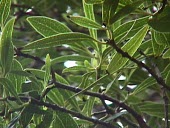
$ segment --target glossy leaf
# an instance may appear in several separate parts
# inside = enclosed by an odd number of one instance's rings
[[[3,28],[1,37],[0,42],[0,60],[1,64],[0,64],[2,67],[3,74],[4,76],[10,71],[13,59],[14,51],[13,47],[12,38],[13,27],[15,20],[15,18],[14,18],[9,21],[7,23],[4,28]]]
[[[153,18],[148,21],[148,23],[151,27],[157,31],[162,32],[170,32],[170,12],[169,14],[170,10],[170,6],[166,6],[164,10],[162,10],[164,11],[160,13],[156,13],[153,17]]]
[[[130,39],[122,48],[123,51],[128,52],[129,55],[133,56],[134,54],[137,50],[141,44],[147,32],[147,29],[149,28],[145,27],[143,28]],[[126,63],[129,60],[126,58],[122,57],[122,55],[118,53],[116,53],[113,57],[109,65],[108,64],[107,70],[109,73],[113,73],[117,71],[123,67]]]
[[[84,1],[88,4],[100,4],[105,0],[86,0]]]
[[[82,41],[91,41],[91,43],[93,43],[92,40],[93,41],[97,42],[98,41],[89,36],[88,35],[76,32],[72,33],[65,33],[52,36],[48,37],[38,40],[35,41],[28,44],[24,46],[24,50],[40,49],[46,48],[53,47],[64,44],[78,43]]]
[[[1,0],[0,3],[0,25],[2,29],[7,19],[10,12],[11,0]]]
[[[46,37],[54,35],[61,33],[71,32],[71,30],[66,26],[60,22],[54,19],[49,18],[44,16],[35,16],[31,17],[28,17],[27,20],[34,29],[39,33],[45,37]]]
[[[141,5],[144,1],[145,0],[140,0],[136,1],[132,3],[125,6],[121,9],[112,17],[111,22],[112,23],[116,22],[116,21],[121,19],[125,17],[125,16],[129,16],[127,15],[129,14],[134,11],[135,11],[135,9]]]
[[[69,19],[73,22],[78,25],[86,28],[97,29],[102,29],[102,25],[101,25],[96,22],[95,22],[92,20],[85,17],[79,16],[69,16]]]
[[[110,25],[112,23],[112,19],[111,19],[114,15],[118,5],[119,1],[120,0],[113,0],[115,1],[111,0],[106,0],[103,2],[102,11],[102,22],[107,25]]]

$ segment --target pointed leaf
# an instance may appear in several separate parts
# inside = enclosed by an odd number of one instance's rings
[[[141,44],[147,32],[148,27],[145,27],[143,28],[134,35],[122,48],[122,50],[126,52],[130,55],[133,56],[134,54],[137,50]],[[128,59],[123,57],[122,56],[121,54],[117,53],[113,56],[113,57],[110,63],[107,68],[107,71],[111,73],[113,73],[119,70],[120,69],[127,63]]]
[[[3,29],[3,27],[7,19],[10,12],[11,0],[1,0],[0,3],[0,25]]]
[[[15,18],[14,18],[9,21],[7,23],[3,29],[2,32],[0,43],[0,61],[2,68],[4,76],[5,75],[10,71],[13,59],[14,51],[12,41],[12,37],[13,27],[15,20]]]
[[[96,29],[104,29],[101,27],[103,26],[94,21],[85,17],[79,16],[69,16],[70,20],[76,24],[83,27],[87,28]]]
[[[27,20],[34,29],[39,33],[45,37],[51,36],[54,35],[61,33],[71,32],[71,30],[66,26],[60,22],[54,19],[48,18],[49,17],[39,16],[34,16],[32,17],[28,17]]]
[[[59,45],[66,44],[77,43],[83,41],[90,41],[92,43],[93,43],[92,41],[96,41],[96,42],[98,41],[89,36],[88,35],[76,32],[73,33],[65,33],[52,36],[48,37],[38,40],[37,40],[26,45],[24,47],[25,50],[40,49],[51,47],[54,47]]]
[[[111,18],[112,16],[113,18],[113,14],[114,15],[118,5],[119,1],[120,0],[113,0],[115,1],[111,0],[106,0],[103,2],[102,11],[102,21],[104,24],[109,25],[112,23]]]

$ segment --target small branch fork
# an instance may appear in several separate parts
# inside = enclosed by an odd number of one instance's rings
[[[130,107],[124,103],[112,98],[107,95],[99,93],[87,91],[83,92],[84,95],[87,95],[98,98],[102,101],[104,102],[104,100],[108,100],[114,103],[118,106],[126,110],[135,118],[138,123],[140,127],[141,128],[150,128],[143,119],[141,115],[140,115]],[[37,99],[31,98],[31,101],[32,104],[36,104],[39,106],[45,106],[54,110],[57,110],[68,113],[72,115],[81,119],[83,119],[94,123],[95,124],[99,124],[110,128],[114,128],[114,126],[107,122],[102,121],[97,119],[95,119],[88,117],[85,116],[80,113],[75,112],[59,106],[55,104],[51,104]],[[52,69],[51,68],[52,81],[54,85],[55,86],[49,86],[43,93],[42,99],[50,90],[57,88],[64,89],[73,92],[77,93],[81,91],[82,91],[82,89],[75,87],[62,84],[57,82],[55,78],[55,71]],[[42,63],[43,65],[45,62],[39,58],[35,56],[30,56],[32,55],[22,53],[20,50],[21,49],[15,49],[17,57],[18,56],[22,56],[24,57],[33,59]],[[21,97],[20,96],[21,100],[26,100],[27,102],[30,98],[26,97]],[[17,100],[13,97],[9,97],[8,100]],[[111,112],[109,109],[110,108],[106,108],[107,113]],[[105,103],[104,106],[106,107]],[[113,113],[109,113],[111,114]]]

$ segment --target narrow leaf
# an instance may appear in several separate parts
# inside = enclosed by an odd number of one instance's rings
[[[13,84],[9,79],[5,78],[0,78],[0,85],[4,86],[7,92],[10,92],[14,97],[18,99],[19,102],[20,100],[18,96],[15,88]]]
[[[122,48],[122,50],[126,52],[130,55],[133,56],[134,54],[137,50],[141,44],[147,32],[148,27],[145,27],[143,28],[134,35]],[[123,57],[122,56],[121,54],[117,53],[113,56],[113,57],[110,63],[107,68],[107,71],[111,73],[113,73],[119,70],[120,69],[127,63],[128,59]]]
[[[88,4],[99,4],[103,3],[104,0],[86,0],[84,1]]]
[[[24,47],[25,50],[40,49],[51,47],[53,47],[64,44],[78,43],[79,42],[83,41],[87,42],[85,41],[90,41],[92,43],[93,43],[92,40],[93,41],[97,42],[98,41],[89,36],[88,35],[76,32],[72,33],[67,33],[59,34],[52,36],[44,38],[43,39],[37,40],[26,45]]]
[[[3,28],[1,37],[0,42],[0,60],[3,72],[4,76],[5,75],[10,71],[13,59],[14,49],[13,50],[12,37],[13,27],[15,20],[15,18],[14,18],[9,21],[7,23],[4,28]]]
[[[125,16],[129,16],[127,15],[129,14],[134,11],[135,11],[135,9],[141,5],[144,1],[143,0],[140,0],[136,1],[132,3],[125,6],[116,13],[111,19],[111,23],[117,22],[116,21],[121,19],[125,17]]]
[[[103,2],[102,11],[102,22],[107,25],[110,25],[112,21],[111,22],[111,17],[113,17],[117,8],[119,1],[120,0],[113,0],[115,1],[111,0],[106,0]]]
[[[44,87],[48,85],[47,84],[50,78],[51,69],[51,65],[50,58],[49,54],[47,54],[45,64],[45,70],[44,83]]]
[[[34,29],[39,33],[45,37],[51,36],[54,35],[61,33],[71,32],[71,30],[66,26],[60,22],[54,19],[48,18],[49,17],[39,16],[34,16],[32,17],[28,17],[27,20]]]
[[[71,21],[78,25],[86,28],[97,29],[102,29],[102,25],[101,25],[94,21],[85,17],[79,16],[71,16],[69,17]]]
[[[7,19],[10,12],[11,0],[1,0],[0,5],[0,25],[3,29],[3,27]]]

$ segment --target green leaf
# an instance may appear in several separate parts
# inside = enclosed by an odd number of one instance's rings
[[[135,9],[141,5],[144,1],[145,0],[140,0],[136,1],[132,3],[125,6],[121,9],[112,17],[110,22],[112,23],[116,22],[116,21],[121,19],[125,17],[125,16],[129,16],[127,15],[129,14],[134,11],[135,11]]]
[[[113,36],[115,37],[115,41],[118,42],[119,42],[124,38],[131,37],[136,33],[146,24],[147,24],[148,18],[149,17],[141,17],[143,18],[138,18],[138,19],[127,22],[125,22],[125,23],[121,25],[113,31]]]
[[[55,117],[54,122],[53,120],[52,127],[55,128],[79,128],[77,124],[73,118],[73,117],[66,113],[61,112],[57,111]]]
[[[28,44],[24,46],[24,50],[40,49],[51,47],[53,47],[64,44],[78,43],[82,41],[91,41],[89,42],[93,43],[92,41],[98,42],[98,41],[89,36],[88,35],[76,32],[72,32],[74,33],[65,33],[52,36],[48,37],[38,40],[35,41]]]
[[[166,44],[161,44],[157,41],[159,40],[156,40],[156,34],[155,36],[156,32],[153,30],[151,30],[151,32],[152,44],[154,55],[156,56],[160,56],[163,52],[166,46],[164,45]]]
[[[53,116],[52,112],[48,110],[49,111],[46,111],[45,115],[44,115],[42,120],[41,123],[36,126],[36,128],[49,128],[51,126],[53,118]]]
[[[60,22],[56,20],[43,16],[34,16],[32,17],[28,17],[27,20],[30,24],[37,32],[45,37],[51,36],[54,35],[61,33],[71,32],[71,30],[66,26]]]
[[[132,94],[134,95],[138,95],[136,94],[140,93],[145,90],[149,87],[157,83],[156,82],[152,77],[150,77],[146,79],[140,84],[136,87]]]
[[[50,78],[51,69],[51,65],[50,58],[49,54],[47,54],[45,64],[45,70],[44,83],[44,87],[46,87]]]
[[[157,31],[162,32],[170,32],[170,12],[169,14],[170,10],[170,6],[166,6],[163,11],[164,12],[158,13],[156,13],[153,17],[153,18],[148,21],[148,23],[151,27]]]
[[[170,38],[169,39],[170,33],[164,33],[156,31],[151,31],[154,33],[154,37],[157,44],[161,45],[165,45],[169,46],[170,42],[169,44]]]
[[[6,78],[0,78],[0,85],[4,86],[7,92],[9,92],[16,98],[17,98],[20,103],[21,103],[20,99],[19,98],[13,83],[8,79]]]
[[[21,118],[21,113],[20,113],[14,117],[9,123],[7,127],[8,128],[14,128],[12,127],[16,126],[16,124],[19,120],[20,116]]]
[[[79,16],[69,16],[69,19],[73,22],[78,25],[86,28],[97,29],[104,29],[101,27],[103,26],[94,21],[85,17]]]
[[[60,90],[60,92],[65,100],[69,99],[69,98],[74,94],[69,91],[65,90],[64,90]],[[80,111],[80,110],[77,100],[74,98],[73,98],[69,100],[69,102],[73,107],[75,110]],[[62,84],[69,85],[69,83],[61,76],[57,74],[55,74],[55,75],[57,82],[61,83]]]
[[[100,4],[104,2],[104,0],[84,0],[86,4]]]
[[[15,18],[14,18],[10,20],[9,20],[5,26],[2,31],[2,33],[0,41],[0,60],[2,68],[3,74],[4,76],[10,71],[13,59],[14,51],[12,41],[12,37],[13,27],[15,20]]]
[[[50,90],[50,93],[49,91],[47,95],[50,100],[54,103],[61,106],[64,106],[64,100],[62,94],[58,91],[60,90],[54,89],[56,90],[52,89],[54,90]]]
[[[27,68],[26,67],[25,71],[29,72],[38,78],[43,79],[44,79],[45,75],[45,71],[39,69]]]
[[[122,50],[126,52],[131,56],[135,55],[134,54],[137,50],[141,44],[147,32],[148,27],[144,26],[146,27],[144,27],[133,36],[122,48]],[[107,71],[112,74],[113,73],[117,71],[123,67],[127,62],[129,59],[122,57],[122,55],[118,53],[116,53],[113,57],[110,63],[107,68]]]
[[[7,19],[10,12],[11,0],[1,0],[0,3],[0,23],[2,29]]]
[[[15,72],[15,75],[13,71],[12,73],[11,71],[15,70],[16,71],[21,71],[19,72],[21,73],[22,70],[23,72],[23,69],[21,63],[15,59],[14,58],[11,68],[11,70],[9,74],[7,76],[8,79],[11,80],[12,84],[13,82],[13,85],[18,93],[21,93],[21,87],[22,85],[25,81],[25,76],[22,75],[24,74],[16,74]]]
[[[113,19],[111,19],[115,13],[116,10],[119,2],[119,0],[113,0],[115,1],[111,0],[106,0],[103,2],[102,11],[102,22],[107,25],[109,25],[113,22],[111,20]]]
[[[64,73],[69,72],[73,72],[78,71],[76,72],[86,71],[87,70],[86,67],[82,66],[76,66],[72,67],[66,68],[61,72]]]
[[[170,49],[169,49],[163,54],[163,58],[165,58],[163,59],[170,58]]]

